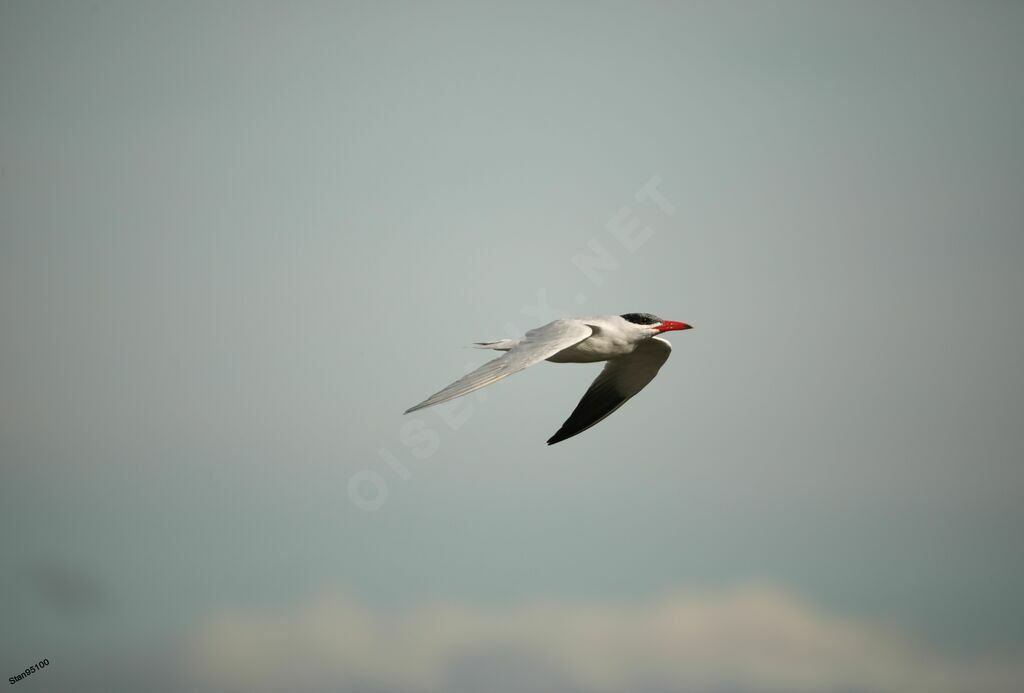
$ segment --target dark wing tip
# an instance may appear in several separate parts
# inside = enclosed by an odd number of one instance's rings
[[[630,398],[619,393],[612,387],[602,383],[600,376],[586,392],[572,413],[557,432],[547,442],[549,446],[584,432],[604,419]]]
[[[584,429],[573,431],[567,431],[565,426],[563,425],[552,437],[547,440],[547,445],[552,445],[561,442],[582,432]]]

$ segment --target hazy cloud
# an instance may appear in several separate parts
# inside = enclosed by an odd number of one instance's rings
[[[56,560],[35,562],[31,567],[29,577],[42,600],[54,609],[68,615],[76,615],[94,610],[106,602],[107,596],[101,583],[92,575],[78,567]]]
[[[292,611],[221,612],[203,625],[192,642],[191,670],[205,685],[220,689],[268,690],[325,685],[396,691],[445,691],[469,689],[484,680],[520,681],[530,689],[596,691],[659,690],[951,692],[956,691],[1011,691],[1024,677],[1024,661],[969,659],[946,656],[892,629],[824,612],[789,592],[768,586],[751,586],[710,593],[679,592],[641,603],[539,603],[509,607],[479,607],[466,604],[436,604],[402,612],[372,610],[341,594],[324,596]]]

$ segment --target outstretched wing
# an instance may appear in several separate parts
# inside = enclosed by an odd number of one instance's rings
[[[408,409],[405,414],[459,397],[484,387],[546,359],[569,347],[586,339],[593,334],[593,328],[578,320],[557,320],[527,332],[523,339],[502,356],[490,361],[422,402]]]
[[[556,433],[547,442],[549,446],[576,435],[598,423],[612,413],[651,382],[671,354],[671,344],[666,340],[656,337],[644,341],[629,355],[609,360],[604,368],[588,389],[570,416]]]

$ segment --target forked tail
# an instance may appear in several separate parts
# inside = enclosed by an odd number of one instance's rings
[[[510,339],[504,339],[490,342],[478,342],[473,344],[474,348],[483,349],[488,349],[502,351],[508,351],[515,346],[518,340]]]

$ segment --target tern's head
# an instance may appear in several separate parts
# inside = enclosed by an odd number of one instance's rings
[[[668,320],[664,320],[650,313],[628,313],[620,316],[632,327],[649,337],[667,331],[692,329],[690,325],[685,323]]]

